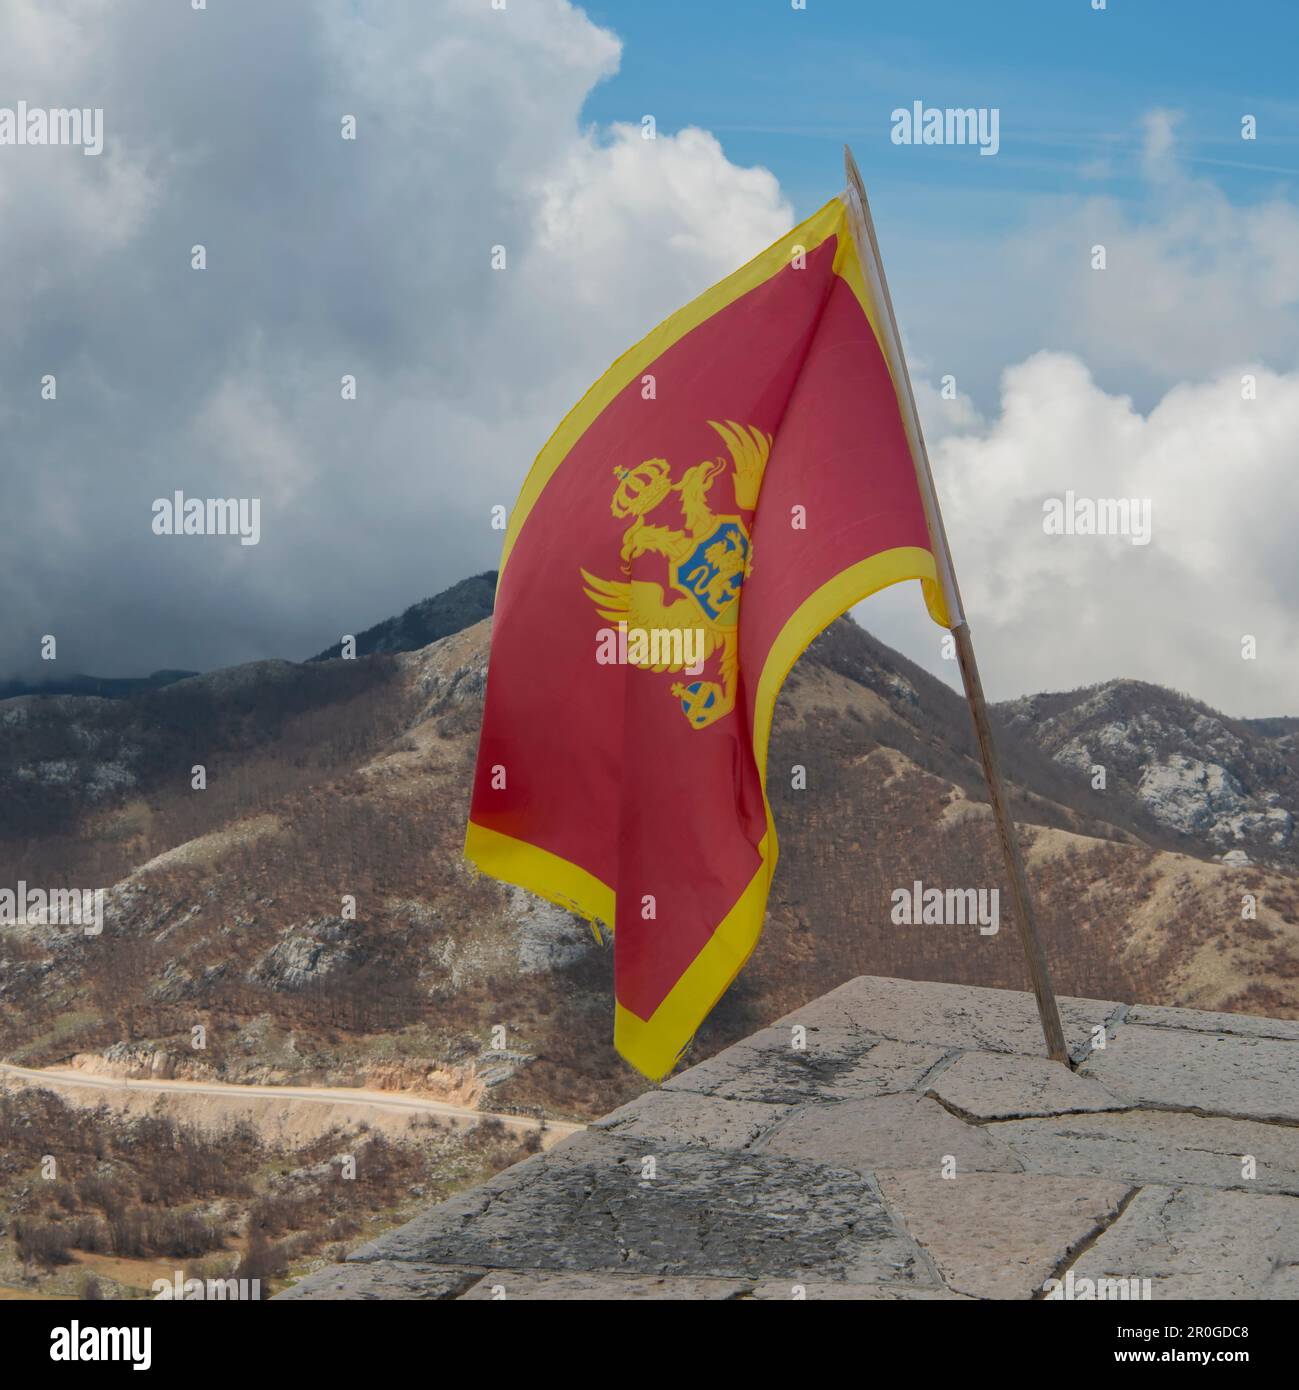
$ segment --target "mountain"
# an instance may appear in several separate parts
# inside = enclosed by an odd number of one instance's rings
[[[412,651],[459,631],[491,615],[498,572],[489,571],[462,581],[433,597],[414,604],[397,617],[387,619],[356,635],[356,655],[363,656],[378,653]],[[342,645],[340,641],[311,659],[321,661],[342,657]]]
[[[26,695],[59,695],[63,694],[88,695],[103,698],[119,698],[148,689],[160,688],[198,673],[182,670],[158,670],[145,677],[108,678],[76,673],[67,676],[30,682],[18,679],[0,680],[0,701]]]
[[[414,604],[398,616],[386,619],[356,635],[356,656],[416,650],[491,615],[498,572],[490,571],[464,580],[437,595]],[[158,670],[145,677],[104,678],[78,673],[33,682],[15,678],[0,682],[0,701],[31,695],[79,695],[114,699],[167,686],[200,674],[185,670]],[[341,641],[308,660],[319,662],[342,657]]]
[[[997,707],[1005,728],[1087,782],[1103,768],[1107,795],[1122,801],[1132,814],[1143,813],[1174,836],[1178,847],[1293,867],[1299,866],[1299,839],[1295,833],[1294,809],[1299,803],[1299,739],[1292,720],[1233,720],[1188,697],[1143,682],[1120,680],[1069,693],[1026,697]]]
[[[0,929],[0,1054],[33,1066],[128,1049],[142,1060],[165,1052],[169,1071],[192,1077],[490,1091],[490,1108],[582,1117],[600,1114],[645,1088],[611,1051],[611,950],[583,921],[471,870],[460,854],[487,666],[490,620],[485,617],[412,650],[404,644],[491,599],[492,576],[480,576],[363,635],[374,645],[357,659],[254,663],[109,700],[70,696],[0,702],[0,884],[108,886],[103,934],[35,925]],[[1299,884],[1281,817],[1296,808],[1287,721],[1231,721],[1159,688],[1119,683],[998,707],[999,737],[1057,990],[1074,995],[1299,1017]],[[893,924],[895,889],[998,886],[999,860],[964,700],[845,618],[823,632],[795,668],[778,703],[770,753],[770,788],[782,852],[762,943],[693,1045],[693,1061],[861,973],[1024,989],[1027,982],[1006,894],[995,936],[971,928]],[[1182,759],[1205,764],[1201,815]],[[1110,769],[1105,791],[1091,787],[1092,761]],[[806,789],[793,789],[793,766],[806,768]],[[201,1022],[207,1045],[190,1047]]]

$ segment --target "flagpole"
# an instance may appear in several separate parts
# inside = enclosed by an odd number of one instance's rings
[[[1006,871],[1011,883],[1016,922],[1031,979],[1050,1059],[1069,1066],[1069,1056],[1032,905],[1017,832],[1011,816],[980,677],[962,604],[908,370],[864,185],[850,149],[845,144],[844,151],[848,190],[847,204],[863,270],[870,279],[880,318],[879,326],[899,389],[899,400],[930,533],[965,690],[971,713]]]

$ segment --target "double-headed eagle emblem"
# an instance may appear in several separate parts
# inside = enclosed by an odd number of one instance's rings
[[[740,588],[753,567],[749,532],[740,515],[714,515],[707,499],[714,480],[728,467],[721,457],[695,464],[674,484],[667,460],[649,459],[631,469],[616,466],[611,512],[616,519],[632,518],[621,541],[621,570],[629,576],[633,559],[651,552],[666,558],[668,584],[680,597],[670,603],[663,584],[643,579],[603,580],[581,569],[585,590],[600,617],[635,630],[661,634],[699,632],[703,646],[694,650],[702,661],[719,652],[718,680],[675,682],[670,687],[691,727],[702,730],[731,712],[736,700]],[[708,422],[731,454],[735,505],[752,514],[771,447],[771,435],[733,422]],[[666,656],[663,643],[656,642],[651,647],[628,645],[628,660],[642,670],[679,673],[687,670],[687,660],[677,660],[683,643]],[[684,529],[646,522],[647,516],[665,506],[673,493],[677,496]]]

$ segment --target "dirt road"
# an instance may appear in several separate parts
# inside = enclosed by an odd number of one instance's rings
[[[539,1122],[531,1117],[491,1112],[406,1093],[359,1089],[236,1084],[170,1079],[125,1079],[93,1074],[69,1068],[25,1068],[0,1061],[0,1082],[6,1077],[21,1084],[46,1087],[59,1092],[70,1089],[84,1094],[68,1097],[83,1102],[100,1098],[118,1103],[129,1100],[134,1110],[150,1096],[178,1097],[216,1104],[202,1104],[203,1120],[211,1122],[214,1110],[223,1112],[232,1102],[235,1107],[251,1102],[260,1110],[268,1103],[276,1108],[330,1107],[323,1115],[347,1120],[404,1117],[409,1120],[421,1115],[443,1116],[454,1122],[471,1123],[493,1119],[518,1132],[536,1131]],[[543,1142],[548,1145],[585,1127],[577,1123],[547,1120]],[[183,1101],[180,1108],[168,1107],[183,1118]],[[100,1092],[99,1098],[85,1092]]]

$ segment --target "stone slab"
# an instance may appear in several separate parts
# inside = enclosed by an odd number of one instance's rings
[[[1199,1188],[1176,1189],[1152,1187],[1142,1189],[1110,1228],[1070,1266],[1075,1278],[1149,1278],[1152,1299],[1299,1299],[1299,1197],[1215,1191]]]
[[[620,1301],[643,1300],[670,1301],[728,1301],[741,1300],[782,1301],[968,1301],[967,1297],[942,1288],[810,1280],[765,1280],[758,1282],[699,1277],[624,1275],[606,1271],[596,1273],[495,1270],[471,1286],[460,1298],[474,1301],[545,1300],[568,1301]]]
[[[781,1281],[762,1281],[745,1297],[758,1300],[775,1301],[969,1301],[967,1297],[943,1288],[908,1288],[896,1285],[837,1283],[809,1279],[801,1284]]]
[[[1198,1110],[1208,1113],[1299,1124],[1299,1047],[1285,1041],[1125,1023],[1105,1050],[1095,1052],[1080,1069],[1082,1074],[1095,1078],[1116,1095],[1143,1106]]]
[[[1175,1186],[1193,1184],[1250,1191],[1299,1193],[1299,1128],[1165,1111],[1132,1112],[1009,1121],[992,1124],[987,1129],[1015,1153],[1027,1171],[1069,1175],[1113,1177],[1136,1183]],[[1257,1173],[1251,1180],[1243,1177],[1242,1157],[1253,1156]]]
[[[510,1172],[448,1201],[360,1248],[351,1260],[413,1260],[432,1264],[461,1263],[490,1268],[597,1271],[751,1279],[812,1277],[870,1283],[937,1284],[934,1274],[912,1241],[897,1229],[874,1184],[860,1173],[774,1155],[729,1153],[695,1148],[668,1149],[612,1133],[587,1132],[558,1147],[522,1181],[501,1182]]]
[[[997,1139],[977,1127],[959,1120],[933,1099],[910,1093],[865,1100],[812,1105],[795,1110],[765,1142],[761,1151],[802,1157],[810,1161],[870,1173],[879,1168],[926,1169],[938,1175],[944,1163],[954,1158],[957,1171],[1019,1171],[1022,1166],[1015,1154]]]
[[[937,1098],[954,1111],[977,1120],[987,1120],[1125,1109],[1129,1103],[1118,1099],[1099,1083],[1048,1059],[1009,1053],[967,1052],[958,1057],[952,1064],[938,1072],[926,1087],[926,1094]]]
[[[595,1130],[606,1129],[647,1142],[741,1151],[750,1147],[790,1113],[790,1106],[748,1101],[733,1101],[686,1091],[660,1090],[646,1093],[592,1125]]]
[[[1040,1295],[1044,1284],[1072,1253],[1111,1221],[1131,1189],[1124,1183],[1031,1174],[976,1172],[945,1180],[926,1171],[879,1172],[878,1179],[887,1203],[937,1267],[946,1288],[978,1298],[1027,1299]]]
[[[408,1261],[375,1261],[366,1264],[352,1263],[330,1266],[309,1275],[275,1297],[275,1301],[314,1300],[450,1300],[459,1297],[487,1272],[484,1268],[441,1265]]]
[[[667,1081],[665,1091],[687,1090],[734,1100],[756,1101],[771,1104],[798,1104],[813,1100],[858,1099],[910,1090],[948,1053],[946,1048],[930,1044],[881,1041],[852,1028],[807,1027],[802,1047],[796,1047],[790,1027],[767,1028]]]
[[[798,1023],[817,1027],[854,1029],[892,1040],[935,1044],[950,1048],[1047,1056],[1033,995],[1016,991],[864,976],[849,981],[816,1000],[786,1015],[777,1026]],[[1117,1002],[1061,997],[1058,1001],[1067,1044],[1075,1057],[1088,1050],[1093,1029],[1111,1020],[1121,1007]]]
[[[459,1296],[466,1301],[550,1300],[555,1301],[620,1301],[643,1300],[670,1301],[713,1301],[735,1299],[748,1294],[751,1284],[746,1281],[705,1278],[621,1275],[610,1272],[591,1273],[495,1270]]]
[[[1237,1013],[1203,1011],[1152,1005],[1132,1005],[1123,1020],[1128,1023],[1150,1026],[1167,1027],[1251,1037],[1271,1038],[1299,1042],[1299,1021],[1274,1019]]]

